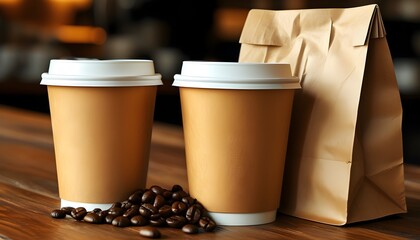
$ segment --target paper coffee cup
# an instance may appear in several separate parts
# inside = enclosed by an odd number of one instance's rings
[[[173,86],[180,86],[180,92],[186,152],[187,168],[190,195],[198,199],[208,210],[211,217],[220,225],[254,225],[268,223],[275,220],[280,200],[284,163],[294,91],[300,87],[299,80],[291,75],[290,66],[285,64],[207,62],[185,61],[180,74],[175,75]]]
[[[155,74],[153,62],[149,60],[51,60],[48,73],[43,73],[41,84],[47,85],[51,115],[59,191],[62,206],[82,206],[88,209],[100,208],[107,209],[115,202],[124,200],[137,189],[144,188],[146,183],[154,108],[157,86],[162,84],[160,74]]]

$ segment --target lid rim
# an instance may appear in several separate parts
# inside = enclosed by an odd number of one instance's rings
[[[274,78],[228,78],[206,77],[187,76],[179,74],[176,74],[172,86],[179,87],[196,88],[219,89],[246,89],[250,90],[275,89],[279,90],[284,89],[301,89],[299,78],[295,76],[280,77]]]
[[[176,74],[175,76],[174,74],[174,79],[178,81],[189,81],[193,82],[202,80],[204,81],[219,82],[225,82],[223,81],[229,82],[234,81],[248,83],[261,83],[261,81],[268,82],[273,82],[292,83],[299,82],[299,77],[295,76],[279,77],[229,77],[208,77],[196,76],[186,75]]]
[[[40,84],[40,85],[53,86],[74,87],[130,87],[151,86],[156,86],[163,85],[162,81],[158,80],[142,81],[120,81],[98,82],[94,82],[94,83],[86,81],[70,81],[50,80],[42,80]]]
[[[42,79],[50,79],[68,81],[77,80],[81,80],[102,81],[114,81],[118,79],[125,80],[131,80],[154,79],[161,79],[162,75],[158,73],[151,75],[68,75],[50,74],[46,72],[41,75]]]
[[[114,87],[123,86],[144,86],[163,85],[163,82],[161,80],[161,74],[158,73],[153,75],[124,76],[81,76],[57,75],[44,73],[40,76],[42,76],[41,85],[62,86],[85,87]]]
[[[243,90],[276,90],[297,89],[301,89],[301,87],[299,83],[298,82],[294,83],[281,83],[263,84],[258,83],[252,84],[240,84],[230,83],[232,84],[226,83],[208,84],[204,84],[201,82],[193,82],[195,83],[188,82],[186,85],[185,82],[180,81],[182,82],[174,82],[172,86],[183,88],[190,88],[213,89],[220,89]]]

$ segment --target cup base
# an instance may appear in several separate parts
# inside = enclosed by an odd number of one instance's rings
[[[228,213],[210,212],[208,213],[213,220],[219,225],[232,226],[237,226],[258,225],[265,224],[273,222],[276,220],[276,215],[277,211],[276,210],[272,211],[256,213]]]
[[[73,207],[75,208],[80,207],[84,207],[87,211],[91,211],[96,208],[100,208],[101,210],[105,210],[109,209],[112,205],[114,203],[103,204],[105,203],[91,203],[75,202],[62,199],[61,200],[61,207]]]

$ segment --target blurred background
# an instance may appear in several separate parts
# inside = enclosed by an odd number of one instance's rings
[[[238,41],[248,11],[253,8],[280,10],[287,9],[351,7],[375,3],[379,5],[387,33],[387,37],[394,63],[404,111],[403,120],[404,156],[406,162],[420,164],[420,27],[420,0],[382,0],[378,1],[360,0],[337,1],[327,0],[183,0],[0,0],[0,104],[8,105],[40,112],[49,113],[47,87],[39,85],[41,74],[48,69],[49,60],[53,58],[70,58],[125,59],[142,58],[154,60],[156,71],[163,75],[164,85],[159,87],[156,105],[155,120],[171,124],[181,125],[181,116],[178,89],[171,86],[173,79],[173,75],[180,72],[182,61],[193,60],[237,61],[240,48]]]

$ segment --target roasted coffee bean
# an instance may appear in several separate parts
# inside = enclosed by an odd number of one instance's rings
[[[174,214],[181,215],[185,213],[187,209],[187,205],[184,203],[180,201],[177,201],[175,202],[171,205],[172,211]]]
[[[115,207],[120,208],[121,208],[122,204],[121,202],[114,202],[110,208],[117,208]]]
[[[112,225],[119,227],[125,227],[130,226],[131,222],[127,217],[119,216],[115,218],[112,221]]]
[[[189,207],[186,212],[186,217],[189,222],[194,224],[198,222],[200,220],[201,216],[201,212],[200,210],[197,206],[193,205],[194,206]]]
[[[133,194],[129,196],[128,201],[132,203],[133,204],[141,204],[142,197],[144,192],[142,190],[138,190],[133,193]]]
[[[197,202],[192,206],[198,207],[196,208],[200,209],[201,215],[204,215],[208,212],[206,210],[201,203]]]
[[[163,206],[159,208],[158,212],[160,216],[165,218],[169,217],[173,214],[172,209],[172,207],[168,205],[163,205]]]
[[[148,203],[143,203],[139,209],[140,216],[141,215],[146,218],[150,218],[153,215],[158,213],[157,207],[156,209],[152,204]]]
[[[217,226],[215,222],[211,219],[208,217],[202,217],[199,221],[199,226],[205,230],[203,231],[210,232],[214,231]]]
[[[79,221],[83,220],[83,219],[87,213],[86,209],[83,207],[79,207],[74,209],[73,209],[71,213],[71,216],[75,219]]]
[[[189,196],[189,194],[182,190],[174,192],[173,191],[172,198],[173,200],[177,201],[181,201],[183,197],[185,197]]]
[[[199,233],[199,228],[195,225],[191,224],[187,224],[183,226],[182,229],[183,232],[189,234],[195,234]]]
[[[168,190],[165,190],[162,195],[166,200],[168,200],[172,198],[172,196],[173,192]]]
[[[154,220],[162,217],[161,216],[159,213],[155,213],[157,214],[153,214],[150,216],[150,220]]]
[[[153,205],[155,207],[159,209],[162,206],[166,203],[165,198],[161,195],[157,195],[154,200]]]
[[[149,190],[145,192],[144,193],[142,196],[142,203],[153,203],[156,196],[156,195],[153,191]]]
[[[141,236],[149,238],[159,238],[161,237],[161,233],[160,232],[157,228],[153,227],[142,227],[141,229],[140,227],[139,233]]]
[[[67,217],[66,216],[66,211],[60,209],[56,209],[51,212],[51,217],[59,219]]]
[[[123,203],[122,201],[121,208],[124,210],[126,210],[131,208],[132,206],[134,204],[128,201],[124,201]]]
[[[135,226],[143,226],[148,224],[150,222],[147,219],[140,215],[135,215],[137,216],[133,216],[130,220],[131,224]]]
[[[139,204],[133,204],[132,206],[131,204],[130,210],[132,208],[136,208],[138,210],[139,209],[141,205]],[[128,210],[128,209],[127,208],[127,210]]]
[[[197,200],[196,199],[189,196],[185,196],[187,197],[184,197],[180,200],[183,202],[188,206],[191,206],[196,203]]]
[[[194,205],[201,210],[205,210],[204,206],[200,203],[198,202],[197,201]]]
[[[102,211],[100,208],[96,208],[91,211],[97,213],[98,213]]]
[[[120,216],[124,214],[125,211],[126,210],[120,207],[114,207],[109,209],[108,210],[108,214],[110,214]]]
[[[149,221],[150,225],[154,226],[159,227],[165,226],[166,222],[167,221],[163,218],[159,218],[155,219],[150,219]]]
[[[108,214],[108,210],[102,210],[104,211],[99,211],[101,212],[97,213],[99,217],[101,217],[103,220]]]
[[[133,217],[134,216],[139,214],[139,208],[137,207],[133,207],[129,209],[121,216],[123,216],[129,218]]]
[[[112,224],[112,221],[117,217],[119,216],[112,214],[108,214],[105,218],[105,222],[109,224]]]
[[[103,218],[100,217],[97,213],[92,211],[93,212],[89,212],[84,216],[83,220],[86,222],[91,223],[98,224],[103,222]]]
[[[151,192],[152,191],[157,195],[163,195],[163,192],[166,190],[161,187],[156,185],[155,185],[151,187],[150,188]]]
[[[166,222],[169,227],[177,228],[181,228],[187,223],[187,219],[185,217],[178,215],[174,215],[176,216],[172,216],[166,219]]]
[[[62,207],[61,210],[65,211],[66,215],[70,215],[71,217],[71,211],[75,208],[73,207]]]
[[[183,191],[183,190],[182,186],[175,184],[174,186],[173,184],[172,191],[172,192]]]

